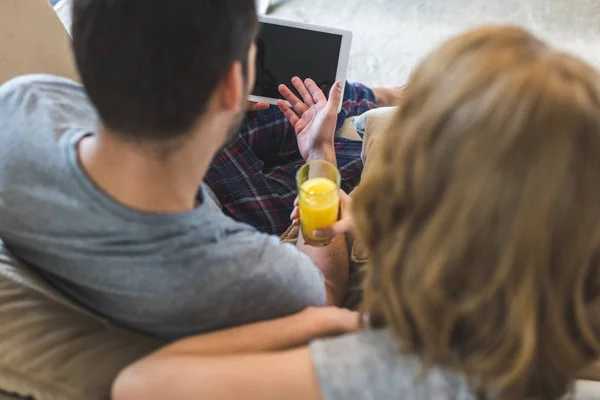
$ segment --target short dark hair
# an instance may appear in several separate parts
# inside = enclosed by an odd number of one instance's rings
[[[258,25],[254,0],[75,0],[73,7],[73,47],[81,79],[105,126],[132,139],[145,140],[169,139],[186,134],[204,113],[209,99],[231,64],[238,60],[246,67],[249,48],[254,40]]]

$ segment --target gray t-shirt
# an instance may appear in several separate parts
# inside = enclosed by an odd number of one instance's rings
[[[398,341],[386,330],[366,330],[361,332],[336,338],[320,340],[311,343],[310,349],[324,400],[426,400],[430,399],[443,400],[476,400],[477,396],[470,388],[465,378],[453,372],[439,368],[432,368],[421,378],[423,364],[419,356],[402,355]]]
[[[140,212],[117,203],[103,192],[89,179],[79,163],[76,145],[83,136],[95,134],[99,119],[82,86],[66,79],[33,74],[15,79],[0,87],[0,237],[15,255],[32,266],[58,289],[89,308],[126,326],[165,339],[173,339],[188,335],[291,314],[309,306],[322,306],[326,299],[323,276],[310,259],[291,245],[281,243],[278,238],[260,233],[250,226],[236,222],[224,215],[204,187],[203,204],[193,211],[179,214],[164,214]]]

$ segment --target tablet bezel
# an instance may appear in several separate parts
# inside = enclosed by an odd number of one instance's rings
[[[353,35],[351,31],[305,23],[287,20],[278,18],[263,16],[258,17],[260,23],[264,23],[309,30],[326,33],[338,35],[342,36],[335,81],[341,81],[345,83],[349,65],[350,53]],[[270,104],[277,105],[278,98],[258,96],[250,94],[249,100],[255,102],[266,102]],[[341,101],[338,107],[338,112],[341,111],[342,103]],[[290,82],[280,82],[284,84],[290,85]],[[300,77],[304,79],[311,77]],[[343,90],[346,88],[344,84]],[[342,99],[344,94],[342,91]]]

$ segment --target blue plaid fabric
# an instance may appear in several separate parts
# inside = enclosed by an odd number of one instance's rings
[[[230,146],[217,154],[206,176],[205,181],[219,199],[225,213],[237,221],[248,223],[263,232],[280,235],[290,226],[290,216],[296,194],[295,174],[304,162],[298,149],[294,130],[276,106],[265,111],[249,113],[238,136]],[[335,145],[338,165],[342,178],[342,188],[347,192],[351,192],[359,182],[363,167],[361,159],[362,142],[336,138]],[[375,98],[372,91],[364,85],[346,83],[343,106],[338,118],[338,128],[342,126],[347,117],[359,115],[375,107]]]

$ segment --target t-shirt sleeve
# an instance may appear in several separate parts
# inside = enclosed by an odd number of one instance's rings
[[[388,331],[384,330],[364,330],[358,333],[314,341],[309,345],[314,368],[324,400],[336,400],[359,399],[371,400],[388,399],[431,399],[442,400],[455,399],[472,400],[476,399],[464,378],[452,372],[436,367],[430,368],[423,377],[423,364],[419,356],[402,353],[398,340]]]
[[[363,364],[364,360],[361,356],[363,345],[353,334],[341,337],[314,341],[309,345],[314,368],[319,383],[323,399],[328,400],[338,400],[372,398],[367,396],[368,386],[365,381],[369,366]]]
[[[275,236],[257,234],[262,245],[256,264],[253,268],[245,268],[244,289],[248,298],[254,305],[254,312],[264,319],[292,314],[310,306],[324,306],[326,302],[326,295],[324,278],[321,272],[308,257],[291,244],[283,243]]]
[[[396,342],[392,339],[386,331],[377,331],[365,330],[358,333],[313,341],[310,345],[310,350],[314,368],[319,383],[323,398],[329,400],[364,399],[368,400],[391,399],[416,399],[409,390],[405,389],[411,387],[419,372],[419,368],[406,368],[399,357],[399,349]],[[426,396],[416,398],[430,399],[439,398]]]
[[[202,278],[201,292],[195,291],[199,303],[210,309],[211,320],[202,318],[207,324],[200,330],[211,330],[278,318],[296,313],[309,306],[324,306],[326,302],[326,293],[323,275],[307,256],[298,250],[293,245],[281,243],[278,237],[264,234],[255,231],[245,230],[229,236],[224,244],[218,249],[219,254]]]

